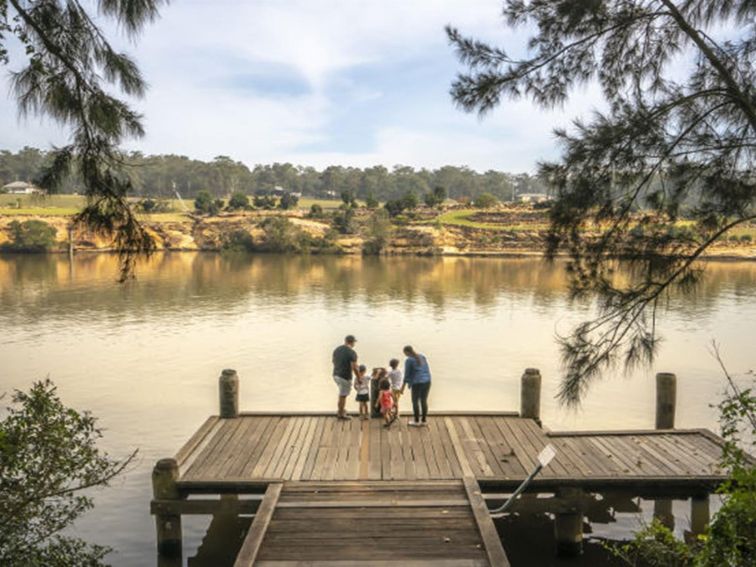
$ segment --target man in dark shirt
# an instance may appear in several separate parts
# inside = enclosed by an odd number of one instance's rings
[[[352,335],[345,336],[344,344],[335,349],[332,356],[333,366],[333,378],[339,389],[337,419],[346,420],[352,419],[346,413],[345,407],[346,399],[350,392],[352,383],[352,376],[358,372],[357,359],[357,352],[353,349],[357,339]]]

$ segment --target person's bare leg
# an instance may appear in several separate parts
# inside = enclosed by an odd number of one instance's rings
[[[338,399],[338,416],[342,417],[345,416],[345,412],[346,396],[339,396]]]

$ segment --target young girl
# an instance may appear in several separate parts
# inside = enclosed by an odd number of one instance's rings
[[[359,402],[359,411],[360,419],[363,420],[369,419],[368,403],[370,399],[370,379],[366,373],[366,366],[361,364],[358,368],[358,373],[354,383],[354,385],[356,392],[356,401]]]
[[[391,369],[388,373],[388,378],[390,381],[395,404],[398,412],[398,405],[399,399],[404,392],[405,387],[402,372],[398,367],[399,363],[399,359],[391,359],[389,363]]]
[[[396,413],[392,411],[394,407],[394,400],[391,388],[391,384],[389,380],[384,378],[379,384],[380,392],[378,402],[380,406],[380,410],[385,422],[384,427],[388,428],[396,418]]]

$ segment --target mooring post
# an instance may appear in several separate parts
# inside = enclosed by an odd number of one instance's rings
[[[229,369],[224,369],[219,378],[220,418],[236,418],[239,414],[239,379],[235,370]]]
[[[674,429],[676,399],[676,375],[672,373],[665,373],[656,373],[656,421],[655,425],[656,429]]]
[[[521,405],[520,416],[524,418],[529,418],[534,419],[540,426],[540,406],[541,384],[541,376],[539,370],[535,368],[527,368],[521,378]]]
[[[157,543],[158,554],[168,556],[180,556],[182,552],[182,535],[181,516],[177,514],[156,514],[155,519],[156,523]],[[154,500],[177,500],[181,498],[177,485],[177,481],[179,477],[179,471],[177,461],[173,458],[164,458],[157,462],[152,473],[153,496]]]
[[[675,522],[672,505],[673,503],[672,499],[666,498],[657,498],[654,502],[653,517],[659,521],[663,525],[671,530],[674,530]]]
[[[710,517],[709,502],[709,495],[707,494],[693,496],[691,500],[690,531],[694,536],[704,534],[708,526]]]
[[[557,495],[567,506],[555,514],[554,523],[554,534],[556,545],[556,552],[559,557],[574,557],[582,554],[583,530],[583,517],[581,503],[582,490],[578,489],[569,488],[558,490]]]

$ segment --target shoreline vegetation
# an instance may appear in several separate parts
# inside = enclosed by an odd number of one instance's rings
[[[476,209],[459,205],[417,209],[411,213],[390,217],[380,209],[373,210],[357,206],[347,215],[338,201],[321,201],[310,203],[304,198],[299,208],[288,210],[262,210],[223,212],[211,216],[173,210],[162,213],[140,215],[140,219],[155,241],[157,251],[264,252],[303,254],[530,257],[543,255],[548,227],[548,211],[525,204],[504,204],[485,209]],[[10,213],[0,208],[0,252],[36,252],[67,253],[69,248],[69,227],[76,209],[63,211],[56,202],[52,207],[23,207]],[[706,257],[710,259],[733,260],[756,260],[756,225],[742,229],[712,247]],[[72,231],[75,252],[112,252],[115,248],[110,240],[82,229]],[[678,230],[686,230],[684,220]]]

